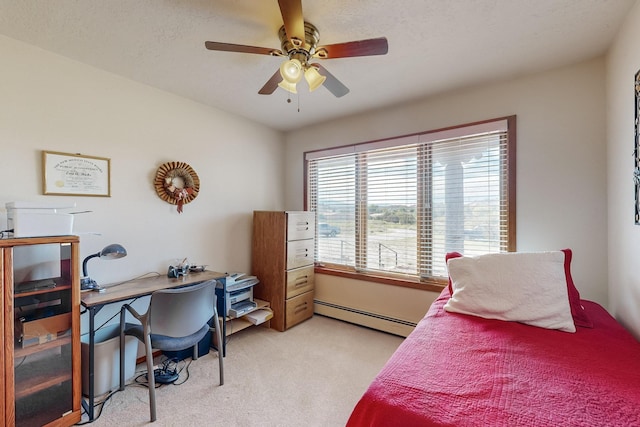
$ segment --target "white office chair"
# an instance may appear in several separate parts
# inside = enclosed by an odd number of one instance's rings
[[[125,335],[133,335],[145,344],[151,422],[156,421],[155,381],[152,349],[167,351],[178,351],[193,347],[193,358],[197,360],[198,350],[198,344],[209,331],[215,330],[217,339],[219,365],[220,385],[224,384],[223,371],[222,340],[216,306],[215,281],[209,281],[195,285],[174,289],[161,290],[152,293],[148,311],[142,315],[126,303],[122,306],[120,316],[120,390],[124,390],[124,349]],[[141,324],[125,323],[126,311],[131,313]],[[213,317],[213,326],[209,326],[209,322]]]

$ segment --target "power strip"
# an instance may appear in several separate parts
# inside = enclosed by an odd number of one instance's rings
[[[163,384],[170,384],[176,381],[179,377],[179,373],[173,370],[154,369],[154,378],[156,383]]]

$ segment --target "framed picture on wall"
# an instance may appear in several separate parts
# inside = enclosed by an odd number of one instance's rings
[[[634,125],[634,172],[635,212],[635,224],[640,226],[640,148],[640,131],[639,127],[640,115],[640,70],[635,74],[634,83],[635,102],[634,111],[635,116]]]
[[[42,151],[42,160],[43,195],[65,195],[88,196],[110,197],[110,159],[106,158],[75,154],[46,151]]]

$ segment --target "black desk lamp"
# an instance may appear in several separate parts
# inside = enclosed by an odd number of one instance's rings
[[[80,282],[81,290],[90,290],[102,292],[106,289],[99,285],[87,275],[87,264],[90,259],[98,257],[105,259],[114,259],[121,258],[127,255],[126,249],[122,246],[118,244],[110,244],[97,253],[87,256],[83,261],[82,268],[83,276]]]

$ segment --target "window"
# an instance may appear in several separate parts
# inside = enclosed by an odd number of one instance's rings
[[[515,250],[515,115],[511,117],[407,136],[305,153],[306,208],[317,213],[316,265],[328,273],[359,276],[366,275],[367,279],[412,286],[428,284],[444,285],[447,278],[445,256],[446,252],[457,251],[469,256]]]

